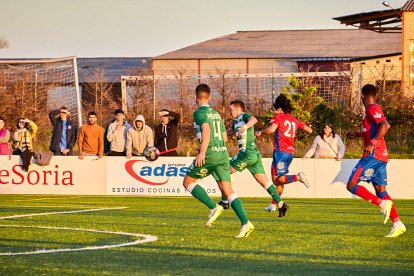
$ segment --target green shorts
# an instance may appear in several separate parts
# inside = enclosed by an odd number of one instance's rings
[[[230,172],[229,156],[227,150],[222,152],[207,152],[204,165],[200,167],[194,165],[195,159],[190,166],[186,174],[191,177],[197,179],[201,179],[207,177],[211,173],[216,181],[224,181],[229,182],[231,181]]]
[[[255,150],[251,151],[241,151],[230,160],[230,165],[236,170],[240,172],[247,168],[253,175],[256,174],[265,174],[265,170],[262,163],[262,157],[259,151]]]

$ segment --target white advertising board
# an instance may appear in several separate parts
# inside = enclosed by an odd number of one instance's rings
[[[194,158],[188,157],[159,157],[155,162],[150,162],[141,157],[136,157],[128,160],[124,157],[112,157],[107,159],[107,184],[106,191],[108,195],[133,195],[156,196],[191,196],[183,187],[183,178],[189,166]],[[203,186],[210,195],[215,196],[220,195],[217,185],[211,176],[201,182]]]
[[[11,156],[10,161],[8,156],[0,156],[0,194],[49,194],[104,195],[106,191],[105,190],[106,181],[105,177],[106,163],[105,159],[96,160],[96,157],[85,157],[83,161],[74,156],[65,157],[63,156],[53,156],[48,166],[39,166],[35,164],[30,165],[28,172],[22,170],[21,161],[19,156]]]
[[[161,157],[154,162],[148,162],[145,158],[135,157],[129,160],[124,157],[105,157],[98,160],[94,157],[85,157],[83,161],[75,157],[54,156],[49,166],[43,166],[31,165],[28,172],[22,172],[19,157],[13,155],[10,161],[7,156],[0,156],[0,194],[47,194],[104,195],[157,196],[191,196],[182,186],[183,178],[189,165],[193,161],[194,157]],[[355,197],[346,190],[346,184],[353,168],[359,160],[355,159],[348,159],[340,161],[317,159],[303,159],[295,158],[290,167],[290,174],[296,174],[301,170],[305,173],[311,185],[309,189],[299,182],[285,185],[283,197],[324,198],[350,198]],[[387,189],[392,198],[409,199],[414,199],[414,181],[410,176],[410,171],[414,166],[414,160],[400,160],[392,159],[387,166],[388,184]],[[235,192],[242,197],[268,197],[267,192],[257,183],[248,170],[232,175],[232,185]],[[220,192],[212,175],[198,182],[212,196],[220,196]],[[263,158],[263,164],[270,179],[271,158]],[[360,183],[373,192],[372,184]]]

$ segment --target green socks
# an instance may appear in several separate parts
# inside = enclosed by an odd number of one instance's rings
[[[238,197],[231,201],[231,206],[235,212],[237,216],[240,220],[243,226],[245,224],[248,222],[248,219],[245,211],[243,205],[242,201]]]
[[[216,204],[210,197],[204,189],[199,185],[195,185],[191,192],[192,195],[197,199],[207,206],[209,209],[213,209],[215,208]]]
[[[272,198],[273,199],[278,203],[282,200],[278,193],[276,188],[275,185],[272,184],[267,190],[267,191]]]

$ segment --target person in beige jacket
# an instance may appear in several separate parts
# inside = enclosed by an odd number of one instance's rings
[[[128,130],[127,134],[126,151],[126,155],[127,159],[131,158],[132,156],[136,156],[143,155],[144,150],[148,147],[154,146],[154,137],[152,129],[147,125],[145,124],[145,120],[143,115],[138,115],[135,119],[132,127]]]
[[[107,139],[110,144],[110,149],[109,156],[125,156],[126,149],[126,145],[127,133],[131,126],[128,123],[125,119],[124,111],[120,109],[116,109],[114,112],[115,117],[115,121],[109,124],[107,134]]]
[[[344,157],[345,147],[342,140],[339,135],[334,132],[332,124],[325,122],[323,132],[315,138],[311,147],[306,153],[303,158],[311,158],[314,154],[314,158],[329,159],[335,159],[339,161]]]

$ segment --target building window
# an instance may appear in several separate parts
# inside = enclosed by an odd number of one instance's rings
[[[410,40],[410,46],[409,44],[410,54],[410,60],[409,64],[410,68],[410,78],[409,76],[410,84],[413,85],[414,85],[414,40]]]

